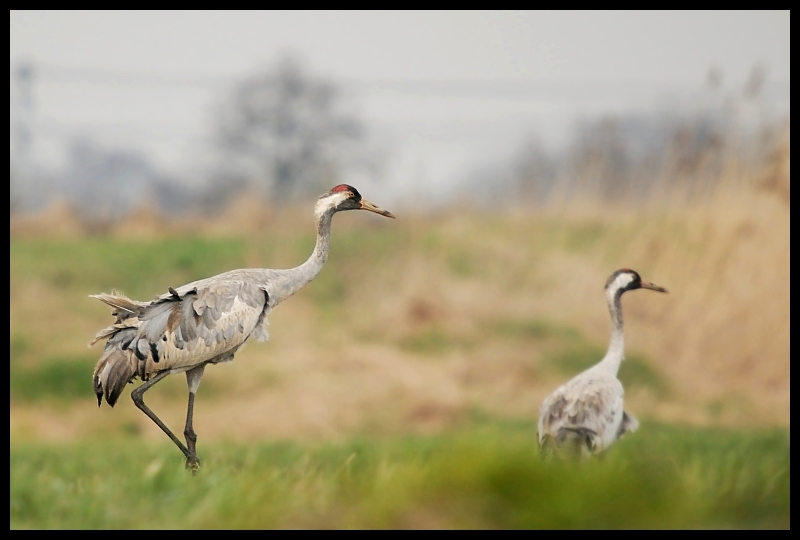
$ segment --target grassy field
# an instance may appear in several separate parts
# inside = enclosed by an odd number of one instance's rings
[[[198,396],[194,422],[203,469],[194,479],[184,469],[180,454],[125,395],[115,409],[97,408],[89,377],[102,349],[85,346],[110,319],[107,308],[87,295],[114,289],[144,300],[187,282],[240,266],[292,267],[306,259],[314,244],[310,209],[276,213],[245,205],[215,221],[170,223],[140,214],[101,234],[88,235],[71,216],[55,213],[26,224],[12,221],[10,276],[11,528],[288,527],[789,527],[789,204],[765,191],[723,193],[711,203],[674,209],[587,207],[524,209],[500,214],[471,210],[416,217],[394,208],[396,221],[356,212],[335,217],[330,260],[316,280],[270,315],[270,341],[244,347],[233,362],[208,369]],[[612,449],[604,459],[574,467],[539,462],[535,449],[535,424],[541,400],[561,382],[602,358],[610,331],[602,286],[610,272],[628,266],[671,291],[667,296],[638,291],[624,296],[627,358],[619,375],[626,387],[626,408],[645,421],[641,430]],[[175,431],[182,431],[186,399],[185,379],[171,376],[147,394],[148,403]]]
[[[461,430],[425,436],[372,439],[355,438],[341,443],[215,443],[202,446],[203,468],[194,478],[183,467],[183,460],[175,448],[163,443],[144,445],[139,440],[89,441],[61,444],[25,443],[11,446],[11,528],[581,528],[788,528],[790,524],[790,483],[789,434],[784,430],[745,433],[645,424],[640,432],[619,442],[603,459],[578,464],[541,461],[535,449],[535,424],[484,418]]]

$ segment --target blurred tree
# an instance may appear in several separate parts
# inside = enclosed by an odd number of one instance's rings
[[[339,91],[331,83],[313,78],[306,74],[295,60],[285,58],[275,70],[258,74],[244,80],[234,87],[231,97],[221,107],[217,125],[217,141],[222,159],[212,190],[218,200],[226,198],[226,192],[238,191],[246,184],[274,201],[283,201],[302,194],[315,193],[335,183],[344,163],[350,159],[363,130],[360,122],[343,111]]]
[[[755,100],[761,92],[766,82],[767,70],[763,64],[757,63],[752,68],[744,87],[744,96],[746,99]]]
[[[94,221],[112,221],[125,215],[134,207],[142,205],[153,197],[153,185],[170,181],[161,176],[144,156],[130,151],[104,148],[86,139],[80,138],[75,140],[70,144],[68,168],[59,177],[59,185],[54,186],[55,190],[84,215]]]
[[[547,150],[538,137],[530,135],[523,144],[515,160],[512,176],[514,180],[514,192],[529,201],[542,204],[547,202],[557,180],[558,168],[558,162]]]
[[[619,200],[629,194],[632,162],[618,119],[613,116],[606,116],[596,121],[585,123],[571,152],[572,156],[571,165],[576,192],[591,196],[597,196],[604,200]]]
[[[720,89],[722,85],[724,74],[723,70],[719,66],[713,65],[708,68],[706,77],[706,81],[708,86],[712,91],[716,91]]]
[[[32,61],[23,61],[16,64],[16,69],[12,69],[14,80],[12,86],[11,98],[10,179],[10,209],[12,214],[24,210],[30,209],[36,198],[37,186],[36,177],[41,175],[32,162],[30,154],[32,143],[32,129],[34,114],[34,93],[35,71]]]

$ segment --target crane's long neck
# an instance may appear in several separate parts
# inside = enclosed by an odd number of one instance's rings
[[[624,342],[623,321],[621,305],[621,297],[624,289],[607,290],[607,298],[611,321],[611,337],[607,353],[599,365],[604,369],[615,376],[618,372],[620,365],[624,358]]]
[[[315,278],[323,267],[328,257],[329,251],[332,216],[336,212],[332,207],[317,214],[317,234],[315,247],[309,258],[300,266],[287,270],[280,290],[273,299],[278,303],[293,295]]]

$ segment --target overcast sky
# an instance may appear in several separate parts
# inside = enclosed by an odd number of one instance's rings
[[[724,89],[739,89],[756,63],[766,67],[768,80],[788,91],[790,12],[150,12],[76,12],[10,11],[12,114],[14,107],[14,67],[22,60],[39,67],[34,88],[36,123],[42,133],[37,141],[45,155],[56,156],[59,142],[80,133],[111,143],[144,150],[163,169],[182,174],[202,166],[203,145],[208,143],[211,114],[227,83],[272,64],[288,53],[302,59],[309,72],[350,85],[353,105],[391,153],[389,179],[412,178],[415,182],[441,183],[485,159],[503,159],[528,132],[538,133],[543,139],[564,137],[574,116],[653,105],[662,95],[702,90],[710,66],[720,70]],[[488,95],[429,95],[379,86],[387,81],[456,82],[494,81]],[[157,77],[220,81],[220,86],[160,84]],[[521,97],[503,95],[502,89],[517,86],[538,89]],[[128,74],[153,84],[105,80],[101,77]]]

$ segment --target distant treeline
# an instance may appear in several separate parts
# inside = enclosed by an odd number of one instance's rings
[[[719,187],[747,186],[772,190],[788,201],[790,141],[788,121],[765,123],[757,128],[742,129],[735,120],[735,110],[725,110],[715,114],[700,114],[677,117],[665,115],[606,117],[580,124],[571,143],[561,152],[551,152],[537,139],[530,139],[522,146],[515,159],[505,170],[489,170],[474,174],[464,186],[472,193],[480,193],[488,202],[495,202],[493,195],[504,198],[510,194],[527,204],[545,205],[555,202],[568,202],[575,199],[617,203],[640,203],[662,197],[674,200],[708,200]]]
[[[370,151],[364,124],[346,105],[339,88],[329,81],[309,76],[297,63],[287,60],[270,70],[240,81],[215,110],[213,152],[203,161],[209,164],[201,178],[172,178],[159,172],[145,156],[125,149],[110,149],[90,139],[71,140],[66,166],[55,172],[45,172],[11,149],[11,215],[36,213],[58,200],[84,219],[100,222],[115,222],[142,208],[165,217],[220,211],[247,192],[267,207],[319,194],[360,168],[374,171],[381,158]],[[720,185],[752,185],[772,190],[789,200],[789,119],[772,118],[754,90],[741,98],[720,102],[692,112],[674,113],[654,112],[608,116],[581,121],[576,127],[571,142],[558,151],[549,150],[536,138],[527,139],[508,162],[467,174],[450,193],[453,199],[488,205],[500,200],[541,205],[578,199],[619,203],[636,203],[677,196],[694,200],[710,197]]]

